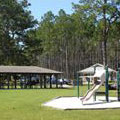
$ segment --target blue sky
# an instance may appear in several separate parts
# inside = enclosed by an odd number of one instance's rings
[[[32,4],[31,5],[29,8],[31,10],[32,14],[36,19],[40,20],[41,16],[43,16],[46,12],[50,10],[56,15],[57,15],[57,14],[60,9],[63,9],[67,12],[65,13],[71,14],[73,12],[71,3],[74,2],[74,3],[78,3],[80,1],[78,0],[29,0],[27,1]]]

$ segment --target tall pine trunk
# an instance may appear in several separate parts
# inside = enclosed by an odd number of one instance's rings
[[[104,6],[103,11],[103,17],[104,23],[103,36],[102,47],[102,51],[103,57],[102,55],[103,59],[103,65],[106,66],[107,64],[107,28],[106,15],[106,9]],[[104,5],[108,4],[107,3],[107,0],[104,0]]]

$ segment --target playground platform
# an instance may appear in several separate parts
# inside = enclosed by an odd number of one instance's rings
[[[109,97],[109,102],[107,102],[105,101],[105,97],[102,96],[98,96],[96,100],[95,102],[93,98],[93,97],[89,100],[86,102],[86,100],[83,104],[81,100],[80,101],[81,97],[77,98],[79,97],[58,97],[54,99],[43,104],[43,106],[51,107],[56,109],[67,110],[92,110],[99,109],[97,110],[104,109],[116,109],[120,108],[120,102],[117,101],[117,97]]]

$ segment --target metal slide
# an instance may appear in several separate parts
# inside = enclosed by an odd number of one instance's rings
[[[95,78],[95,77],[99,78],[100,82],[99,84],[94,84],[94,86],[89,90],[87,92],[84,97],[81,98],[82,102],[87,101],[92,97],[97,90],[101,87],[105,80],[105,71],[96,71],[95,75],[92,77]]]

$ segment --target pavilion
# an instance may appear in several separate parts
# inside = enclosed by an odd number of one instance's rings
[[[105,69],[104,65],[97,63],[89,67],[84,69],[77,72],[84,83],[86,83],[86,79],[89,78],[92,84],[93,80],[92,82],[92,77],[95,73],[96,68],[98,70],[104,70]],[[114,69],[108,68],[108,70],[110,74],[111,75],[111,74],[116,77],[116,73],[117,73]],[[111,77],[112,76],[110,76],[110,77]],[[115,77],[115,79],[116,79],[116,78]]]
[[[104,65],[97,63],[89,67],[82,70],[78,71],[78,73],[87,74],[93,75],[95,73],[95,69],[101,70],[105,69],[104,66]],[[111,74],[111,72],[115,72],[116,74],[116,71],[110,68],[108,68],[108,70]]]
[[[52,88],[52,83],[51,78],[53,74],[56,78],[56,88],[58,88],[58,81],[57,83],[58,76],[62,74],[62,72],[57,71],[45,68],[34,66],[0,66],[0,89],[12,89],[10,88],[15,89],[21,88],[23,89],[36,87],[37,88]],[[32,80],[33,76],[37,78],[37,80]],[[49,79],[49,84],[47,87],[48,81]]]

